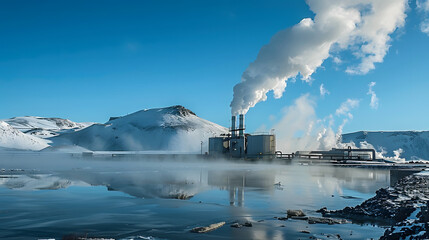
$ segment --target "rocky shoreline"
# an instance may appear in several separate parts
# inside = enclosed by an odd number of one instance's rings
[[[402,179],[392,187],[379,189],[374,197],[367,200],[361,204],[354,207],[349,207],[339,210],[330,210],[323,208],[318,211],[325,217],[340,217],[353,220],[358,219],[364,219],[381,222],[388,223],[390,227],[386,229],[385,234],[379,239],[429,239],[429,173],[423,172],[408,176]]]

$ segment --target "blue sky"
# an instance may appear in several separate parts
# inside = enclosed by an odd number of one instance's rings
[[[229,126],[233,88],[240,80],[249,63],[254,61],[261,47],[269,42],[272,36],[279,31],[299,23],[302,18],[315,17],[304,1],[147,1],[0,1],[0,119],[28,115],[65,118],[81,122],[105,122],[111,116],[125,115],[145,108],[162,107],[181,104],[195,112],[201,117],[225,126]],[[291,105],[300,96],[309,93],[316,103],[317,117],[322,118],[334,113],[341,103],[349,98],[361,100],[359,106],[352,111],[354,117],[344,128],[345,132],[364,130],[428,130],[429,112],[426,106],[429,102],[429,60],[429,36],[421,32],[419,26],[424,14],[415,9],[416,3],[410,0],[405,26],[392,33],[391,46],[382,63],[377,63],[375,69],[364,75],[351,75],[345,72],[346,68],[356,60],[347,52],[341,54],[342,64],[335,64],[330,57],[313,75],[311,84],[297,79],[295,83],[289,82],[283,97],[275,100],[270,92],[267,101],[259,103],[247,113],[247,128],[251,133],[264,125],[269,128],[282,117],[283,109]],[[379,99],[379,109],[369,108],[370,98],[367,94],[369,82],[376,82],[374,89]],[[330,94],[323,97],[318,92],[322,82]]]

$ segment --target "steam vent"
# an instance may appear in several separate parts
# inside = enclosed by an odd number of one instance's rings
[[[221,136],[209,138],[209,154],[213,156],[222,156],[238,158],[270,158],[275,157],[276,147],[275,134],[249,134],[245,133],[245,118],[243,114],[240,114],[238,128],[236,124],[237,120],[236,116],[232,116],[231,123],[230,133],[221,135]]]

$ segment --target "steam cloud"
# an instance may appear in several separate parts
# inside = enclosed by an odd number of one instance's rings
[[[319,150],[329,150],[333,148],[345,148],[350,147],[354,148],[375,149],[377,159],[384,159],[396,162],[404,162],[406,159],[399,157],[404,151],[400,148],[393,151],[394,156],[389,157],[385,154],[389,153],[383,148],[376,149],[373,145],[365,141],[355,144],[354,142],[346,143],[342,142],[342,135],[344,126],[351,120],[352,116],[351,111],[358,106],[359,100],[348,99],[342,103],[336,111],[335,117],[342,118],[342,123],[334,131],[334,124],[335,120],[332,114],[323,119],[318,119],[315,111],[316,102],[309,94],[305,94],[295,100],[293,104],[285,109],[283,117],[273,126],[276,130],[277,148],[284,152],[306,151]]]
[[[317,149],[324,150],[328,150],[332,148],[343,148],[349,146],[346,144],[341,142],[342,130],[344,126],[352,116],[350,112],[352,109],[358,106],[359,102],[358,100],[347,99],[346,101],[341,104],[337,111],[342,113],[337,115],[339,118],[345,116],[335,132],[333,129],[334,127],[334,116],[330,115],[323,119],[317,119],[315,108],[316,103],[309,94],[305,94],[295,100],[294,104],[288,107],[284,111],[284,115],[280,121],[274,125],[274,129],[276,129],[277,146],[281,151],[288,152],[294,152],[298,150],[303,150],[305,151]]]
[[[359,65],[348,67],[346,71],[351,74],[364,74],[375,68],[374,64],[382,61],[389,48],[390,34],[403,25],[406,17],[405,12],[407,0],[307,0],[307,4],[315,14],[314,19],[306,18],[296,25],[288,29],[282,30],[273,36],[270,43],[261,48],[256,60],[250,64],[242,75],[241,82],[234,87],[234,96],[230,106],[233,115],[244,114],[259,102],[267,100],[267,93],[272,90],[275,98],[280,98],[283,94],[287,85],[287,80],[300,74],[305,81],[310,81],[312,75],[330,55],[330,52],[351,49],[356,57],[361,60]]]

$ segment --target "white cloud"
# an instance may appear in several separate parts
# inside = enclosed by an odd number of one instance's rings
[[[378,109],[379,101],[378,97],[376,95],[375,90],[374,92],[373,88],[376,84],[376,82],[372,82],[368,85],[369,87],[369,91],[368,89],[367,95],[371,95],[371,99],[370,106],[372,109]]]
[[[427,21],[423,21],[421,24],[420,28],[422,32],[428,34],[429,36],[429,20],[425,20]]]
[[[354,74],[364,74],[375,68],[374,64],[382,62],[390,46],[390,34],[403,25],[406,17],[405,12],[408,0],[307,0],[307,4],[315,14],[314,19],[308,18],[303,19],[297,25],[279,32],[273,36],[269,44],[262,47],[255,61],[251,63],[242,75],[241,82],[234,87],[234,95],[231,105],[232,114],[245,113],[259,102],[267,100],[267,93],[272,90],[275,98],[280,98],[284,93],[288,80],[300,75],[303,80],[310,80],[312,75],[323,63],[330,56],[333,49],[340,51],[353,49],[354,55],[360,59],[360,64],[348,67],[346,72]]]
[[[348,118],[353,118],[353,114],[352,116],[350,112],[353,108],[355,108],[359,106],[359,100],[353,99],[347,99],[346,101],[342,103],[338,109],[336,111],[336,115],[339,116],[344,115],[350,117]]]
[[[338,56],[334,56],[336,57],[333,57],[333,62],[337,64],[341,64],[342,62],[342,61]]]
[[[417,6],[417,9],[423,12],[424,16],[422,21],[420,25],[420,30],[424,33],[428,34],[429,36],[429,0],[417,0],[416,2]]]
[[[429,12],[429,0],[418,0],[416,1],[417,7],[418,9],[426,12]]]
[[[324,84],[322,83],[320,86],[319,91],[320,89],[320,95],[323,96],[328,95],[331,93],[326,89],[324,88]]]

